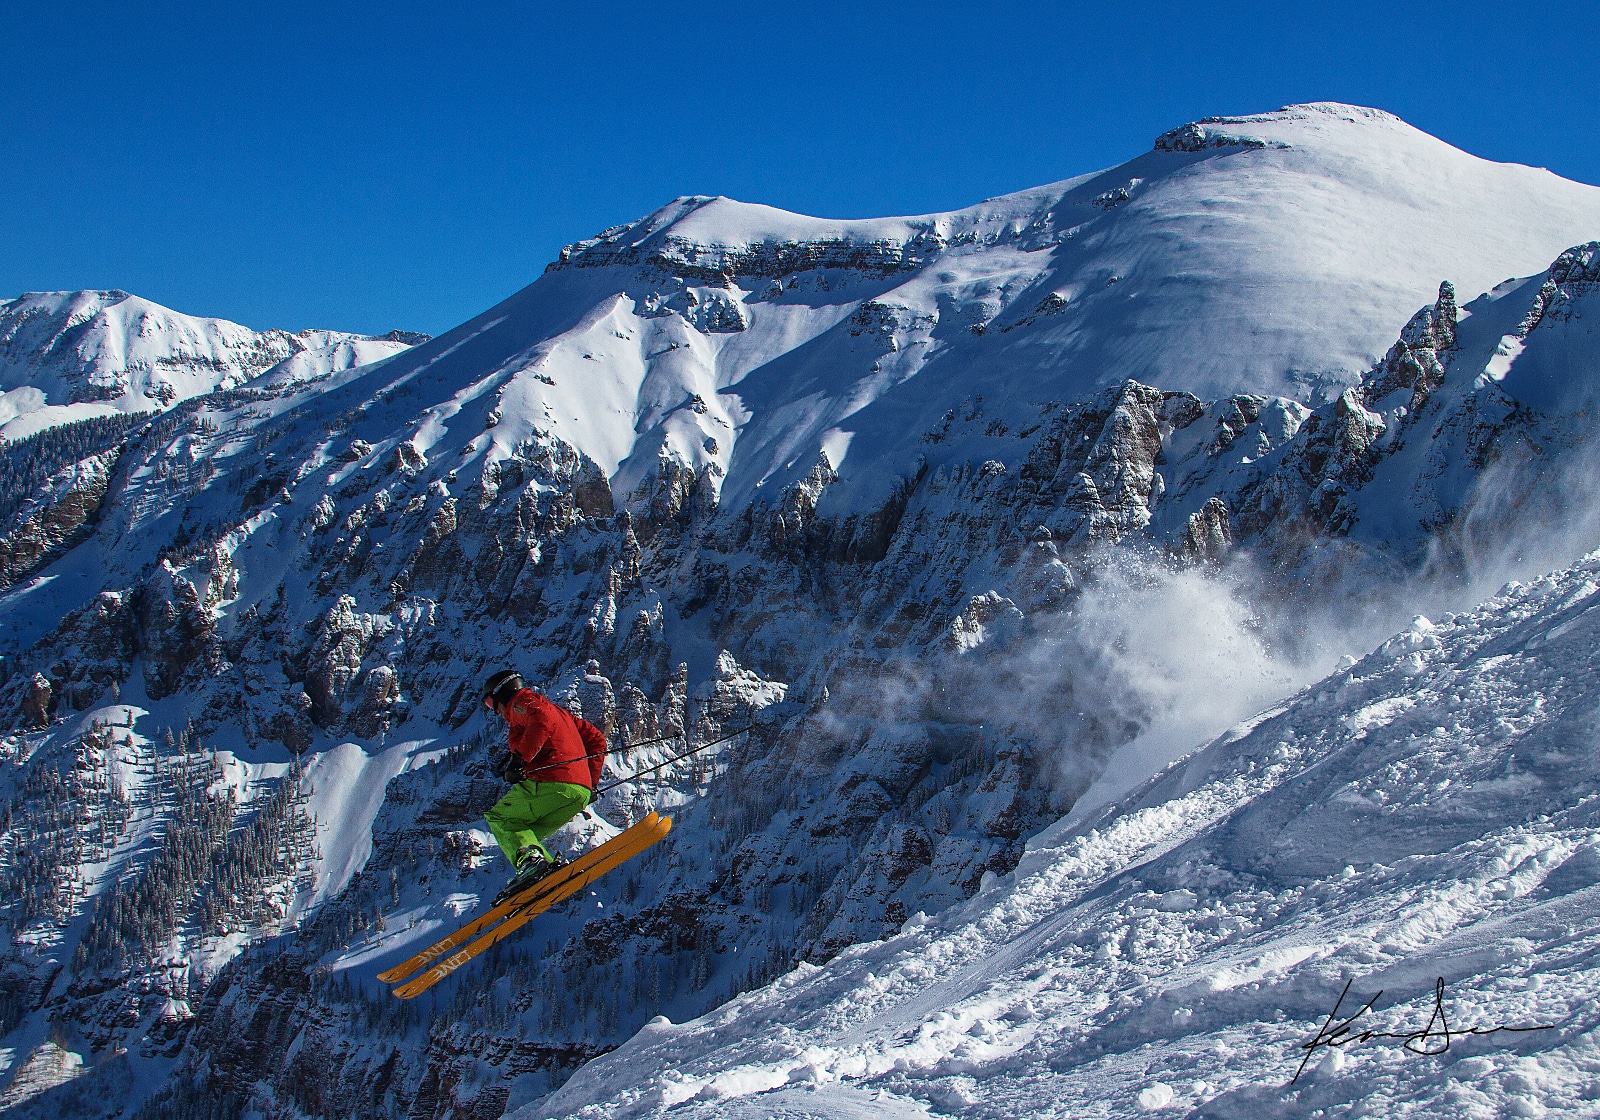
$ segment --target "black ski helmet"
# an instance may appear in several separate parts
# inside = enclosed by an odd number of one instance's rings
[[[490,676],[483,687],[482,702],[486,708],[507,704],[515,693],[526,686],[519,673],[513,670],[501,670]]]

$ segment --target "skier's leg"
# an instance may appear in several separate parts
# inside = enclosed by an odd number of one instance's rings
[[[537,812],[537,816],[531,816],[526,825],[527,830],[535,837],[533,841],[550,861],[554,862],[543,841],[585,808],[589,804],[590,792],[586,787],[572,783],[558,782],[540,782],[529,812]]]
[[[529,780],[514,785],[506,793],[485,815],[486,823],[515,871],[517,864],[517,855],[526,845],[537,844],[538,839],[530,828],[530,822],[541,817],[545,810],[535,807],[535,791],[539,783]]]

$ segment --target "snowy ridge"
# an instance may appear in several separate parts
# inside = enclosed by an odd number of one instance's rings
[[[822,968],[806,967],[691,1024],[651,1023],[626,1046],[585,1068],[551,1099],[513,1114],[521,1120],[567,1116],[826,1116],[869,1101],[889,1115],[1115,1116],[1174,1106],[1214,1117],[1290,1115],[1362,1101],[1368,1109],[1423,1108],[1467,1115],[1581,1113],[1588,1098],[1600,977],[1589,960],[1600,936],[1592,902],[1600,877],[1595,780],[1596,746],[1590,729],[1600,676],[1600,555],[1554,577],[1510,587],[1478,611],[1434,624],[1422,617],[1372,655],[1174,767],[1093,820],[1040,837],[1008,880],[933,920],[917,916],[900,936],[851,948]],[[1381,988],[1389,993],[1357,1029],[1409,1031],[1427,1022],[1434,977],[1444,977],[1453,1044],[1446,1057],[1416,1057],[1391,1044],[1315,1052],[1310,1076],[1290,1085],[1303,1051],[1348,980],[1362,1003]],[[1461,1030],[1551,1023],[1550,1032],[1461,1038]]]
[[[547,430],[595,460],[626,497],[669,455],[719,493],[724,504],[743,505],[803,479],[823,454],[842,478],[827,499],[835,510],[873,508],[900,482],[895,468],[925,451],[915,441],[962,401],[981,397],[991,417],[1021,428],[1040,400],[1077,399],[1130,378],[1211,400],[1244,391],[1316,404],[1336,396],[1375,363],[1411,313],[1449,279],[1469,299],[1505,279],[1543,269],[1562,249],[1600,235],[1600,188],[1563,181],[1545,171],[1478,160],[1377,111],[1323,104],[1190,127],[1201,141],[1173,139],[1119,167],[932,216],[852,221],[816,219],[722,198],[684,197],[641,220],[572,245],[538,282],[412,359],[422,377],[452,373],[457,387],[471,380],[503,397],[494,457]]]
[[[219,389],[230,389],[264,373],[273,382],[308,378],[393,356],[426,337],[397,331],[377,338],[323,330],[257,332],[225,320],[184,315],[122,291],[29,293],[0,303],[0,440],[16,440],[54,425],[120,412],[146,412]]]

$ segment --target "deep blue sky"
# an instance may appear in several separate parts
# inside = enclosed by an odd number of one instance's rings
[[[563,244],[643,214],[681,193],[721,194],[829,217],[932,212],[1115,164],[1146,149],[1157,133],[1200,116],[1261,111],[1300,101],[1335,100],[1378,106],[1481,157],[1545,166],[1566,177],[1600,184],[1600,110],[1593,79],[1600,29],[1595,3],[1180,4],[874,5],[759,1],[754,3],[381,5],[171,6],[13,5],[0,24],[0,84],[6,140],[0,160],[0,297],[38,289],[118,286],[187,312],[265,326],[445,330],[535,279]]]

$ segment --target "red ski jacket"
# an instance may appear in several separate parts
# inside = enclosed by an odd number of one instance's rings
[[[531,689],[524,688],[515,693],[506,709],[509,728],[509,749],[514,756],[522,761],[521,780],[574,783],[593,790],[599,782],[608,745],[602,732],[592,724],[571,714]]]

